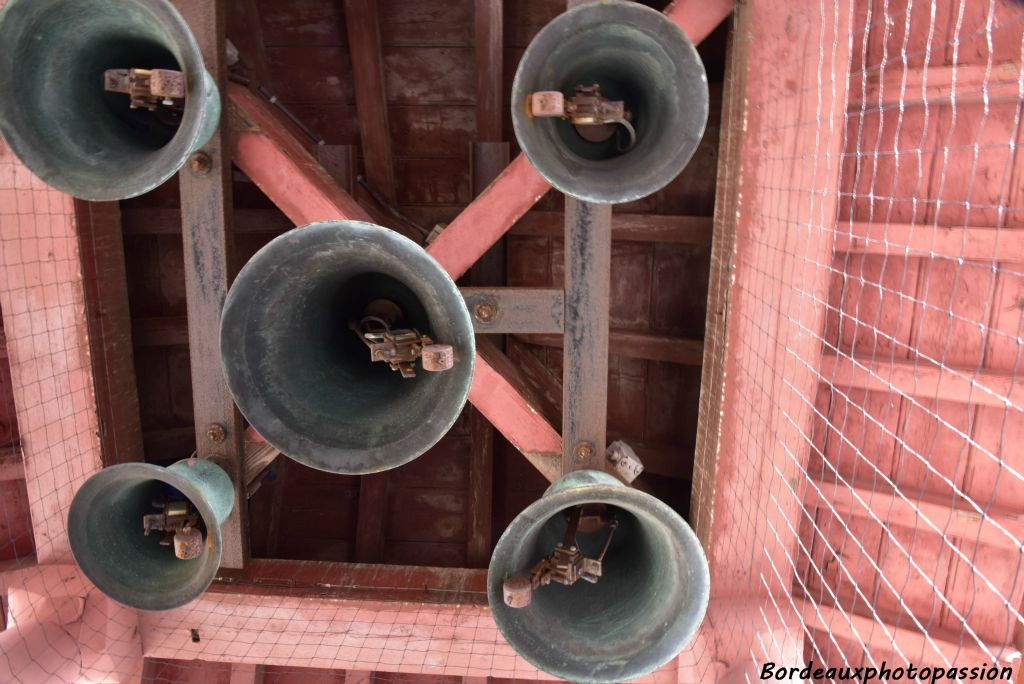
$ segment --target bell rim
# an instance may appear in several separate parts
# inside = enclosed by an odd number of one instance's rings
[[[157,188],[179,172],[193,152],[207,142],[201,139],[209,126],[204,111],[213,95],[215,100],[216,116],[220,117],[220,93],[207,72],[200,48],[187,23],[176,8],[167,0],[123,0],[146,10],[159,20],[173,44],[185,48],[175,57],[186,76],[187,93],[186,115],[175,134],[160,150],[164,150],[173,145],[181,150],[180,160],[173,168],[142,183],[128,175],[118,176],[116,181],[121,187],[116,190],[107,190],[105,186],[85,190],[66,180],[58,168],[47,163],[45,155],[33,154],[30,144],[22,144],[32,137],[19,135],[23,127],[12,123],[0,104],[0,136],[18,160],[38,178],[50,187],[74,198],[95,202],[116,201],[138,197]],[[11,0],[0,11],[0,43],[3,43],[4,23],[20,5],[29,6],[40,0]],[[64,2],[73,3],[78,0],[51,0],[56,4]],[[199,59],[190,59],[198,54]]]
[[[498,629],[515,651],[532,665],[545,672],[568,680],[611,684],[644,676],[665,665],[694,639],[704,619],[710,600],[710,566],[696,533],[680,515],[658,498],[623,484],[583,484],[583,485],[546,494],[528,506],[509,524],[496,543],[488,569],[487,582],[488,603]],[[694,564],[692,583],[700,593],[695,593],[699,598],[687,620],[679,620],[675,631],[686,636],[673,651],[656,658],[652,664],[632,668],[622,667],[605,675],[595,676],[593,672],[565,667],[563,663],[547,662],[518,649],[509,633],[514,620],[509,618],[522,610],[505,607],[502,587],[511,557],[515,550],[513,543],[521,543],[526,533],[538,526],[542,526],[557,512],[574,505],[593,502],[608,503],[614,505],[629,504],[654,515],[678,534],[680,546],[693,551],[690,556],[701,560]]]
[[[511,115],[514,134],[522,152],[537,172],[556,190],[575,199],[595,204],[621,204],[643,199],[663,189],[678,177],[696,154],[705,133],[710,112],[710,98],[705,67],[694,44],[680,27],[661,12],[640,3],[621,0],[598,0],[578,5],[560,14],[543,27],[532,39],[517,67],[511,87]],[[701,99],[703,106],[703,121],[692,149],[683,148],[665,168],[678,168],[659,185],[638,193],[625,191],[596,194],[574,185],[574,175],[552,173],[547,164],[536,164],[541,152],[531,139],[526,128],[531,118],[526,114],[521,101],[526,89],[522,82],[528,77],[525,72],[531,47],[541,39],[545,33],[558,31],[558,22],[569,22],[577,14],[589,13],[606,6],[615,6],[642,16],[646,15],[664,22],[663,27],[678,37],[684,50],[689,52],[695,63],[700,69],[704,86]]]
[[[222,314],[219,340],[225,379],[239,411],[266,442],[292,460],[319,471],[345,475],[368,475],[387,471],[407,464],[421,456],[438,443],[454,426],[468,401],[475,369],[476,349],[472,321],[465,306],[459,308],[456,315],[462,319],[460,326],[468,330],[464,356],[451,372],[462,367],[461,374],[465,376],[462,388],[456,399],[460,409],[447,421],[432,426],[428,433],[424,425],[402,440],[373,448],[373,452],[390,452],[400,450],[406,441],[423,443],[409,451],[406,457],[379,467],[372,465],[346,469],[331,467],[330,458],[344,462],[346,456],[354,456],[365,453],[365,449],[338,448],[320,444],[320,459],[306,454],[292,454],[292,445],[273,429],[264,430],[251,419],[256,413],[248,402],[254,393],[246,393],[239,384],[240,380],[230,373],[224,350],[237,344],[245,336],[236,332],[231,340],[228,328],[239,329],[228,324],[236,302],[241,296],[235,288],[251,265],[257,264],[285,244],[284,238],[298,231],[323,231],[344,226],[360,231],[371,231],[396,245],[414,248],[427,257],[438,278],[438,283],[451,290],[448,294],[462,301],[461,295],[455,282],[444,268],[422,246],[400,233],[370,222],[346,219],[313,222],[291,229],[260,248],[239,271],[225,299]],[[284,437],[294,434],[294,430],[284,427]],[[417,439],[416,435],[429,434],[428,439]],[[259,410],[264,411],[266,406],[259,406]]]
[[[150,612],[160,612],[181,607],[196,599],[210,586],[221,564],[223,545],[221,529],[215,513],[203,494],[193,483],[172,470],[147,463],[136,462],[111,465],[92,474],[75,493],[69,508],[67,523],[69,544],[76,564],[86,577],[105,595],[121,604],[134,609]],[[173,487],[186,496],[199,512],[206,527],[207,537],[204,544],[214,556],[205,564],[207,569],[201,579],[203,587],[193,596],[181,601],[166,601],[167,594],[124,591],[119,586],[103,587],[94,579],[96,553],[91,552],[83,538],[82,529],[87,511],[81,510],[87,503],[93,501],[100,492],[91,491],[104,485],[100,477],[106,474],[107,478],[122,472],[136,476],[140,479],[155,479]]]

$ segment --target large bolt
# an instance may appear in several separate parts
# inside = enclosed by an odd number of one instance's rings
[[[215,423],[208,426],[206,434],[208,440],[214,443],[222,443],[226,438],[226,433],[223,426]]]
[[[474,308],[474,316],[479,322],[488,323],[493,321],[497,313],[497,307],[492,301],[483,301],[476,304]]]
[[[188,161],[188,167],[193,174],[200,177],[208,175],[212,169],[212,159],[206,152],[200,151],[191,155]]]
[[[590,459],[594,454],[595,451],[593,443],[584,441],[577,444],[574,449],[574,454],[577,459],[582,460]]]

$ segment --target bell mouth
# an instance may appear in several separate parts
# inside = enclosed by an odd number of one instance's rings
[[[18,158],[44,182],[72,196],[95,201],[123,199],[143,194],[164,182],[179,170],[193,150],[205,143],[215,129],[220,113],[219,92],[205,69],[199,48],[185,21],[166,0],[13,0],[0,13],[0,43],[8,47],[0,55],[0,83],[6,83],[0,102],[0,131]],[[106,90],[105,71],[112,69],[164,69],[183,73],[186,97],[171,107],[130,109],[130,96]]]
[[[516,651],[541,670],[572,681],[619,682],[647,674],[668,662],[689,642],[703,618],[709,595],[709,569],[697,538],[687,524],[667,505],[648,495],[621,485],[589,484],[548,493],[517,516],[497,544],[488,572],[488,598],[497,626]],[[577,505],[602,505],[619,521],[602,564],[602,575],[595,584],[579,581],[569,587],[553,583],[533,590],[531,603],[522,609],[505,606],[502,584],[511,576],[529,576],[531,569],[561,541],[567,527],[566,512]],[[581,550],[589,559],[598,555],[609,534],[605,528],[577,535]]]
[[[460,293],[447,273],[420,246],[390,230],[362,222],[340,221],[314,224],[293,230],[273,240],[246,264],[227,295],[221,326],[221,352],[228,384],[243,415],[268,442],[293,459],[324,471],[351,474],[375,473],[407,463],[434,445],[453,425],[469,396],[475,352],[472,324]],[[453,346],[456,365],[443,372],[429,372],[416,360],[414,377],[405,377],[382,361],[371,361],[371,351],[354,329],[378,301],[388,302],[401,312],[400,328],[428,336],[435,343]]]
[[[706,73],[695,48],[678,27],[661,13],[634,2],[604,2],[581,5],[560,15],[541,30],[528,47],[516,71],[511,93],[513,125],[518,143],[538,172],[560,191],[588,202],[619,203],[640,199],[664,187],[679,174],[692,157],[702,137],[708,116],[709,100]],[[628,145],[629,136],[619,129],[614,136],[584,135],[572,122],[559,118],[533,117],[522,104],[535,92],[560,91],[568,103],[577,86],[599,85],[602,96],[611,101],[622,101],[635,129],[635,145]]]
[[[220,565],[222,549],[221,533],[216,514],[203,493],[193,482],[169,469],[142,463],[130,463],[111,466],[100,471],[87,480],[74,497],[68,515],[68,532],[71,549],[77,563],[89,580],[106,595],[127,606],[141,610],[160,611],[180,607],[195,599],[210,585]],[[203,543],[198,557],[188,560],[176,559],[173,547],[160,544],[164,534],[157,531],[144,535],[143,516],[156,512],[153,502],[182,497],[198,512]],[[220,474],[230,484],[226,474]]]

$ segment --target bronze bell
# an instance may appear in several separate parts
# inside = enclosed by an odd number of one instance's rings
[[[185,21],[167,0],[11,0],[0,14],[0,132],[14,154],[42,181],[72,196],[95,201],[117,200],[141,195],[166,181],[181,168],[192,153],[208,141],[220,121],[220,93],[205,68],[202,54]]]
[[[648,196],[671,182],[690,161],[705,131],[709,105],[707,78],[696,49],[676,24],[657,11],[634,2],[604,0],[579,6],[560,15],[541,30],[531,42],[519,64],[512,87],[512,119],[518,144],[539,173],[560,191],[584,201],[599,203],[622,203]]]
[[[649,674],[676,656],[695,634],[704,617],[711,591],[708,562],[695,533],[677,513],[654,497],[625,485],[611,475],[591,469],[566,474],[514,519],[498,541],[488,571],[488,600],[496,623],[510,645],[529,662],[547,673],[575,682],[620,682]]]
[[[271,241],[244,266],[228,293],[221,319],[221,353],[228,384],[243,415],[268,442],[290,458],[312,467],[336,473],[365,474],[391,469],[412,460],[434,445],[452,427],[466,402],[473,376],[475,346],[472,324],[462,296],[449,275],[421,246],[390,230],[359,221],[331,221],[297,228]]]
[[[182,606],[197,598],[211,583],[220,565],[222,550],[221,526],[235,504],[234,488],[228,475],[217,465],[207,460],[187,459],[165,468],[143,463],[128,463],[108,467],[91,476],[76,493],[69,510],[68,531],[72,554],[83,572],[102,593],[129,607],[151,611],[166,610]]]

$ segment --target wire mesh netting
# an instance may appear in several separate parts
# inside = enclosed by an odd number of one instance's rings
[[[712,603],[702,629],[680,657],[644,681],[758,681],[765,665],[819,668],[947,668],[1018,669],[1024,579],[1020,556],[1024,537],[1024,393],[1018,383],[1024,308],[1024,160],[1018,157],[1024,87],[1024,6],[1009,0],[810,0],[788,3],[748,3],[738,11],[728,68],[700,427],[691,519],[707,549],[713,573]],[[65,521],[73,493],[101,463],[75,210],[71,200],[44,187],[0,143],[0,305],[7,342],[0,363],[0,592],[3,601],[0,662],[1,681],[292,682],[505,682],[549,679],[512,651],[499,634],[479,592],[430,603],[339,598],[335,587],[312,583],[300,598],[266,585],[220,587],[180,610],[143,614],[118,605],[89,586],[70,558]]]
[[[755,680],[764,661],[828,666],[899,669],[896,677],[908,677],[907,668],[957,668],[956,677],[970,677],[973,665],[1003,677],[1016,670],[1021,602],[1021,436],[1024,400],[1017,382],[1021,345],[1020,158],[1022,6],[1011,2],[873,2],[805,4],[781,20],[749,11],[754,44],[746,46],[749,63],[729,75],[746,77],[747,134],[763,142],[753,155],[743,147],[745,171],[735,183],[739,201],[727,339],[708,339],[727,375],[718,463],[698,456],[694,498],[705,501],[724,482],[742,494],[719,493],[714,509],[692,511],[718,559],[721,594],[761,595],[746,676]],[[724,614],[723,624],[749,618]],[[713,424],[712,404],[701,415]]]

